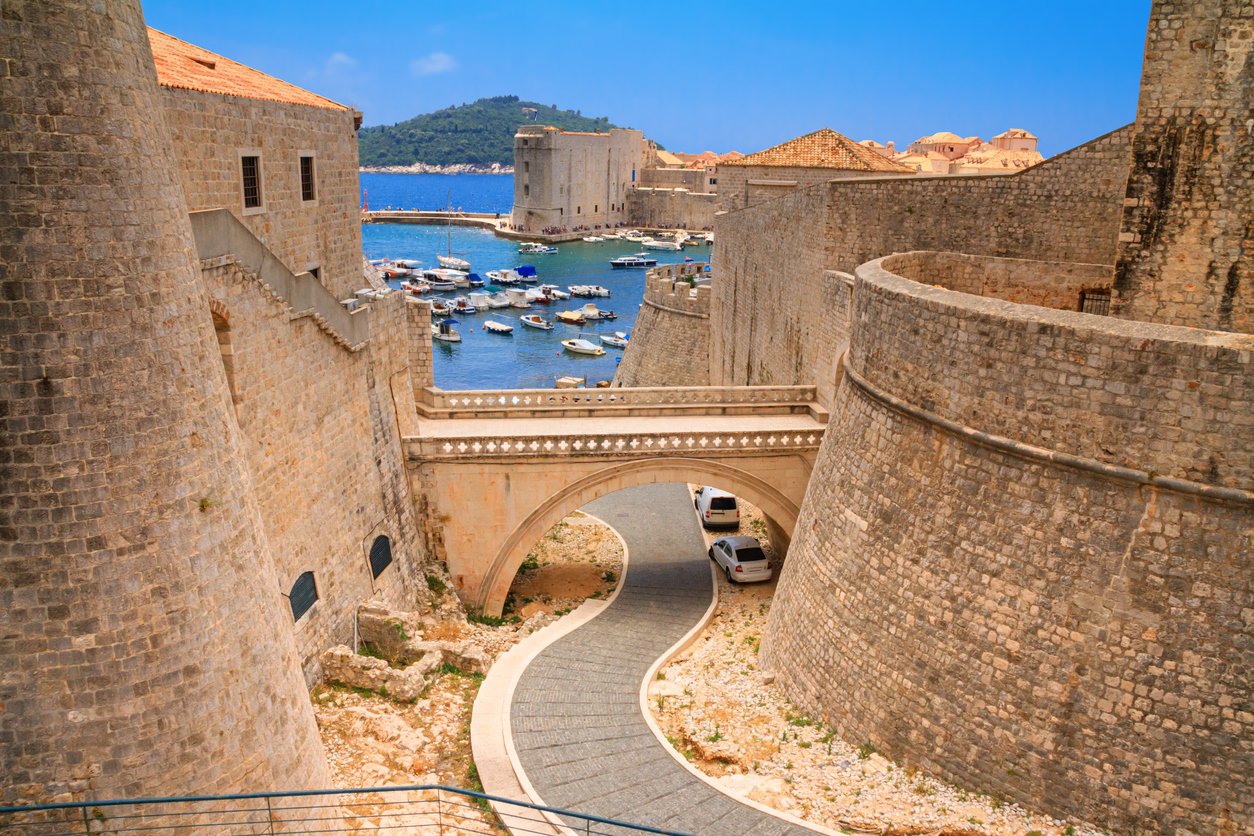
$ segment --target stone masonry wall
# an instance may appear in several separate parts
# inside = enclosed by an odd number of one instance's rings
[[[139,2],[5,0],[0,37],[4,139],[0,149],[0,471],[0,756],[3,804],[326,787],[329,777],[294,643],[277,591],[277,575],[235,421],[206,296],[197,276],[191,228],[160,112],[158,87]]]
[[[400,443],[400,428],[415,413],[406,297],[398,292],[370,303],[370,339],[362,350],[353,353],[335,342],[309,317],[291,319],[292,311],[236,263],[204,268],[201,272],[216,313],[228,326],[235,395],[235,415],[243,437],[246,460],[256,486],[263,526],[275,555],[280,582],[272,594],[286,596],[296,578],[312,570],[320,599],[293,626],[286,598],[287,630],[295,634],[307,683],[318,680],[321,652],[336,643],[351,643],[354,608],[375,595],[392,607],[412,610],[426,591],[422,581],[428,552],[414,513]],[[394,562],[373,579],[368,557],[375,537],[389,536]]]
[[[781,197],[791,191],[837,180],[854,180],[872,177],[879,179],[913,179],[913,175],[888,175],[878,172],[866,172],[816,167],[720,165],[717,170],[718,209],[722,211],[732,211]]]
[[[838,391],[829,432],[817,461],[764,638],[762,656],[791,698],[853,742],[867,742],[890,757],[977,790],[1125,832],[1239,833],[1254,828],[1254,716],[1249,710],[1254,639],[1248,613],[1254,582],[1249,561],[1254,504],[1249,488],[1254,458],[1254,345],[1243,338],[980,299],[896,278],[868,265],[858,269],[849,364],[852,375]],[[1205,432],[1211,423],[1227,427],[1223,434]]]
[[[171,137],[189,211],[224,207],[234,214],[295,274],[319,267],[319,280],[339,299],[351,297],[354,291],[367,285],[362,276],[357,139],[353,111],[328,109],[171,88],[161,88],[161,103],[165,123]],[[263,211],[244,210],[240,158],[244,151],[256,151],[261,158]],[[315,201],[302,201],[299,158],[312,153],[315,159]]]
[[[1128,318],[1247,333],[1254,332],[1254,100],[1254,5],[1247,0],[1155,0],[1152,10],[1123,221],[1114,305],[1115,314]]]
[[[653,228],[679,228],[691,230],[713,229],[716,205],[716,195],[664,189],[635,188],[628,193],[626,222],[630,226]]]
[[[675,265],[651,269],[647,273],[644,297],[630,341],[614,377],[615,386],[709,386],[709,312],[710,286],[705,284],[692,288],[687,281],[677,281],[681,275],[698,275],[705,264]]]
[[[898,275],[920,283],[938,285],[950,290],[1012,302],[1064,310],[1079,310],[1081,292],[1087,290],[1109,290],[1114,275],[1109,265],[1099,265],[998,258],[957,253],[928,253],[899,254],[892,259],[891,269]]]
[[[1131,128],[1127,126],[1017,174],[952,177],[881,177],[843,180],[795,190],[780,198],[716,216],[715,258],[720,278],[712,303],[711,326],[712,383],[719,384],[818,384],[823,398],[835,388],[834,366],[844,340],[849,287],[834,279],[835,271],[852,271],[858,264],[889,253],[923,249],[1113,265]]]

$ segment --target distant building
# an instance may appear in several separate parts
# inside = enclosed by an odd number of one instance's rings
[[[511,224],[517,229],[539,233],[547,230],[607,227],[625,222],[627,196],[645,166],[650,149],[641,131],[615,128],[606,133],[563,131],[552,126],[525,125],[520,127],[515,137],[515,190]]]
[[[724,210],[746,207],[800,188],[836,179],[913,174],[914,170],[889,159],[874,149],[856,142],[828,127],[762,151],[719,163],[717,169],[719,208]]]
[[[951,132],[944,131],[920,138],[911,143],[905,152],[895,152],[892,141],[886,146],[872,140],[863,140],[858,144],[871,149],[896,162],[922,174],[973,174],[1006,173],[1024,169],[1043,161],[1043,157],[1037,150],[1037,137],[1025,130],[1014,128],[997,135],[987,142],[977,136],[961,137]]]

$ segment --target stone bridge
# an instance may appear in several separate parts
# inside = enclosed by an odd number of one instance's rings
[[[442,538],[443,556],[464,602],[488,615],[499,615],[516,572],[530,550],[551,526],[588,502],[621,489],[649,483],[690,482],[713,485],[741,496],[764,511],[772,540],[785,549],[792,533],[829,415],[817,402],[814,386],[758,387],[672,387],[620,389],[451,391],[428,388],[419,391],[417,427],[405,434],[404,449],[416,495],[428,497],[427,515]]]

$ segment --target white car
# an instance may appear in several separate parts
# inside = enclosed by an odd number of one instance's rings
[[[694,494],[694,504],[701,519],[702,526],[706,529],[725,528],[738,528],[740,516],[736,498],[733,494],[708,486],[701,486]]]
[[[709,549],[709,555],[722,569],[729,582],[745,583],[771,580],[772,570],[758,540],[749,536],[732,536],[716,539]]]

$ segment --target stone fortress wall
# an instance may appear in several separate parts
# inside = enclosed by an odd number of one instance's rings
[[[755,166],[739,164],[735,165],[720,165],[717,170],[718,210],[725,211],[741,209],[775,199],[797,189],[803,189],[837,180],[857,180],[872,177],[878,179],[898,179],[912,175],[885,175],[881,173],[817,167],[787,166]]]
[[[952,177],[879,177],[842,180],[789,191],[781,197],[717,216],[714,262],[719,265],[719,288],[711,304],[711,382],[717,385],[816,383],[823,397],[830,398],[837,382],[835,363],[847,341],[848,273],[861,263],[887,253],[923,249],[1113,265],[1126,173],[1131,126],[1117,130],[1017,174]]]
[[[709,386],[709,284],[691,285],[680,277],[709,277],[702,263],[661,266],[647,270],[643,300],[630,341],[614,377],[614,386]],[[643,335],[636,341],[635,334]]]
[[[637,187],[628,192],[626,222],[629,226],[651,228],[680,228],[690,230],[713,229],[718,195],[673,189]]]
[[[645,162],[646,144],[641,131],[615,128],[605,134],[563,131],[542,125],[523,125],[515,136],[515,188],[512,224],[516,230],[540,233],[545,227],[588,228],[614,226],[625,221],[628,192]]]
[[[346,108],[332,109],[168,87],[161,87],[160,108],[175,151],[188,211],[227,207],[296,274],[317,267],[319,279],[340,300],[365,286],[361,273],[361,236],[357,168],[356,113]],[[262,211],[244,208],[241,181],[242,152],[257,153],[261,164]],[[315,200],[301,199],[300,156],[314,156]]]
[[[175,161],[161,117],[161,100],[139,2],[14,1],[5,3],[0,52],[4,56],[6,141],[0,155],[6,223],[0,233],[6,271],[0,311],[0,554],[0,757],[4,803],[322,787],[329,779],[274,561],[232,404],[204,287],[198,279],[191,231]]]

